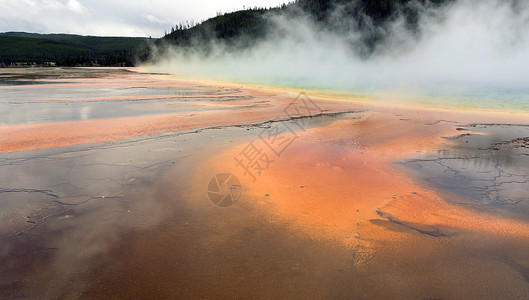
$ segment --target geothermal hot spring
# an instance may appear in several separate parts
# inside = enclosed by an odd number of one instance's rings
[[[355,37],[343,37],[322,31],[305,19],[276,19],[282,38],[272,36],[251,49],[232,52],[219,43],[208,56],[172,49],[154,63],[134,68],[50,68],[0,69],[0,299],[113,298],[118,299],[305,298],[408,298],[427,299],[476,298],[528,298],[529,286],[529,36],[524,28],[527,11],[514,12],[491,1],[471,7],[465,1],[451,7],[442,23],[423,18],[426,26],[421,37],[409,37],[396,22],[389,40],[368,59],[347,51],[347,43]]]

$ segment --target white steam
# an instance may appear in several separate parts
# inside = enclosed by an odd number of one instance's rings
[[[321,29],[308,17],[288,18],[284,16],[271,16],[276,28],[267,40],[248,50],[233,52],[221,43],[216,43],[213,54],[206,57],[198,54],[185,54],[177,49],[171,51],[153,67],[158,70],[186,76],[308,88],[320,88],[367,92],[386,92],[441,93],[445,89],[466,91],[470,90],[520,90],[529,91],[529,29],[529,2],[518,1],[516,6],[511,1],[487,0],[483,1],[460,0],[435,13],[422,6],[419,21],[420,35],[414,35],[405,29],[402,18],[395,21],[387,29],[390,37],[376,47],[375,53],[367,58],[358,57],[351,48],[359,44],[360,33],[352,31],[347,37]]]

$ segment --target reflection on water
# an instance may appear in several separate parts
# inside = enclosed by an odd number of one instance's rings
[[[333,93],[337,90],[341,91],[345,94],[349,93],[349,97],[362,97],[368,99],[381,99],[393,101],[397,98],[406,102],[455,108],[471,108],[513,111],[529,111],[529,88],[525,86],[506,86],[489,84],[474,84],[454,82],[433,82],[409,85],[405,84],[401,85],[392,81],[387,83],[374,83],[370,78],[366,81],[348,82],[344,85],[338,81],[320,81],[286,78],[267,78],[248,82],[255,84],[264,84],[274,86],[281,86],[311,90],[327,90]]]
[[[93,298],[210,298],[215,295],[221,298],[248,296],[261,297],[297,296],[301,294],[305,296],[355,294],[355,290],[344,289],[353,277],[354,258],[342,248],[315,243],[309,239],[297,239],[281,224],[272,224],[258,211],[250,211],[250,206],[242,201],[228,210],[221,210],[207,199],[207,182],[194,182],[198,163],[226,148],[253,140],[269,123],[256,126],[236,126],[183,131],[68,147],[0,154],[0,298],[61,299]],[[125,116],[205,108],[193,107],[193,102],[207,100],[202,95],[214,95],[208,101],[228,101],[235,91],[190,87],[101,87],[93,90],[80,87],[46,87],[47,83],[40,82],[39,89],[9,87],[1,91],[0,101],[5,117],[1,122],[7,124]],[[106,78],[118,72],[125,84],[129,73],[112,70],[89,78]],[[307,128],[329,124],[329,119],[315,118],[307,121]],[[327,276],[314,276],[308,266],[320,268]],[[137,99],[144,96],[173,95],[173,98]],[[95,97],[124,97],[117,100],[86,100]],[[72,76],[76,72],[67,69],[64,76]],[[203,171],[209,179],[213,174],[207,169]]]
[[[75,298],[84,297],[99,299],[112,295],[116,297],[163,298],[211,297],[234,298],[243,296],[264,297],[303,296],[355,295],[357,291],[349,288],[354,272],[354,257],[344,249],[295,237],[280,224],[271,224],[262,212],[255,211],[246,200],[228,209],[220,209],[207,199],[207,181],[197,186],[192,175],[201,160],[233,145],[247,143],[264,130],[257,126],[236,126],[199,131],[183,131],[97,144],[4,154],[0,161],[0,292],[10,298]],[[333,119],[313,118],[307,128],[329,123]],[[312,274],[313,268],[319,268],[326,276]],[[202,170],[209,177],[213,170]]]
[[[529,89],[526,87],[514,87],[494,86],[493,84],[485,85],[466,85],[462,86],[457,84],[450,84],[446,83],[444,84],[430,85],[424,92],[425,96],[419,99],[420,103],[462,108],[476,108],[498,110],[529,111]]]
[[[154,86],[147,84],[143,87],[140,81],[137,86],[121,86],[111,75],[120,75],[133,81],[135,74],[124,70],[116,70],[105,73],[99,70],[79,69],[77,71],[69,69],[39,69],[28,70],[29,74],[21,73],[3,73],[0,79],[0,86],[4,85],[0,94],[0,110],[2,114],[0,125],[8,125],[34,123],[41,123],[121,117],[130,117],[156,114],[193,112],[205,110],[204,105],[197,102],[206,101],[224,101],[247,99],[238,95],[236,90],[212,90],[207,88],[193,87],[163,86]],[[75,86],[84,82],[72,82],[64,81],[71,78],[100,79],[103,86],[97,86],[97,82],[89,87]],[[207,110],[225,110],[230,108],[224,107],[208,107]],[[34,85],[39,84],[38,88],[20,88],[20,86]],[[42,79],[57,79],[60,81],[47,81]],[[58,88],[55,84],[63,84]],[[48,84],[54,85],[47,88]],[[115,86],[104,86],[109,84]]]
[[[0,97],[0,110],[5,114],[0,121],[0,125],[8,125],[30,123],[42,123],[66,121],[78,120],[101,119],[119,117],[130,117],[146,115],[203,111],[204,109],[203,105],[190,103],[190,101],[213,101],[209,98],[204,98],[194,97],[193,99],[183,98],[152,99],[142,100],[118,100],[84,101],[70,101],[64,100],[58,101],[28,100],[30,101],[19,100],[15,100],[7,94]],[[227,101],[237,99],[241,97],[216,97],[214,101]],[[215,110],[225,110],[232,109],[231,107],[217,107]],[[1,101],[6,95],[8,101]],[[209,106],[208,110],[214,110]],[[75,94],[76,90],[71,92]]]
[[[475,202],[493,206],[524,214],[529,219],[529,161],[529,126],[511,125],[478,125],[460,127],[462,134],[448,139],[452,142],[448,148],[439,151],[436,155],[407,162],[406,164],[419,172],[423,178],[438,187],[461,194]]]
[[[88,78],[97,78],[110,75],[122,74],[128,70],[124,69],[97,68],[9,68],[0,70],[0,86],[19,85],[37,85],[55,83],[68,83],[67,79]]]
[[[0,154],[0,299],[104,299],[315,298],[428,298],[472,296],[528,295],[529,272],[526,239],[502,239],[501,235],[452,229],[457,235],[429,235],[413,229],[426,227],[392,220],[379,227],[367,217],[342,234],[355,243],[354,247],[304,234],[262,200],[276,197],[268,194],[253,198],[241,176],[243,198],[230,208],[219,208],[208,199],[208,183],[218,170],[207,164],[220,153],[237,145],[245,145],[258,138],[272,123],[266,121],[252,126],[238,125],[182,131],[75,146]],[[207,101],[225,101],[238,96],[236,91],[192,86],[166,88],[143,85],[126,70],[50,69],[48,79],[34,70],[20,71],[10,78],[26,77],[26,81],[39,80],[39,89],[7,87],[0,96],[0,106],[8,112],[0,122],[7,124],[124,116],[206,108],[194,106],[213,94]],[[526,220],[529,215],[526,196],[528,163],[527,126],[474,126],[461,127],[463,135],[451,140],[451,146],[433,156],[406,163],[431,183],[464,195],[472,202],[498,210],[513,209]],[[359,114],[343,114],[305,120],[307,135],[300,135],[300,144],[306,139],[334,147],[331,155],[336,157],[349,152],[362,163],[370,164],[349,140],[337,139],[335,133],[311,134],[310,130],[346,120],[352,130],[370,129],[349,121],[358,118]],[[85,79],[122,82],[123,86],[101,86],[94,90],[74,85]],[[366,208],[357,192],[359,183],[347,182],[343,189],[349,189],[360,206],[346,215],[353,215]],[[320,207],[317,199],[302,196],[299,213],[311,217],[305,205]],[[316,170],[327,165],[315,163],[330,157],[310,157]],[[61,87],[46,87],[52,81],[70,82]],[[358,172],[352,169],[332,168],[332,172]],[[393,197],[396,207],[404,197]],[[310,186],[297,189],[303,196]],[[410,191],[412,200],[422,196]],[[329,218],[326,222],[332,227],[335,220]],[[337,215],[344,209],[339,205]]]
[[[208,130],[201,132],[178,132],[92,145],[3,154],[0,160],[0,241],[0,294],[10,297],[48,298],[75,297],[86,287],[82,278],[90,274],[91,267],[99,267],[100,256],[117,247],[123,235],[147,229],[168,218],[178,224],[189,217],[190,211],[199,208],[201,212],[196,218],[207,218],[202,213],[219,213],[209,209],[210,204],[207,198],[189,199],[184,197],[189,175],[195,166],[194,162],[207,153],[247,138],[250,132],[243,127],[223,130]],[[212,141],[217,141],[215,149],[208,147]]]

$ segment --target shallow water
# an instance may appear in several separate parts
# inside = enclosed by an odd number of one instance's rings
[[[56,100],[46,101],[46,99],[25,100],[16,100],[10,95],[4,94],[1,98],[7,96],[8,101],[2,101],[7,99],[0,99],[0,110],[5,114],[0,121],[0,124],[6,125],[59,122],[64,121],[86,120],[103,119],[121,117],[130,117],[146,115],[176,113],[181,113],[203,111],[204,109],[202,104],[185,103],[183,102],[202,101],[212,101],[208,98],[199,98],[195,97],[191,100],[184,98],[151,99],[139,100],[132,99],[126,100],[104,100],[82,101]],[[217,97],[215,101],[227,101],[241,98],[235,97]],[[222,107],[216,108],[208,108],[208,110],[228,110],[234,108]],[[82,91],[72,89],[72,93],[75,94]]]
[[[369,137],[370,128],[378,123],[369,119],[356,123],[365,114],[359,111],[305,119],[301,129],[297,120],[281,117],[275,122],[264,121],[245,125],[212,126],[207,122],[202,128],[125,138],[103,142],[0,154],[0,299],[79,299],[126,298],[130,299],[289,298],[458,298],[475,296],[496,298],[502,295],[517,297],[529,295],[529,269],[526,238],[498,232],[472,230],[464,227],[446,228],[438,225],[409,223],[400,216],[375,218],[380,206],[366,213],[359,184],[368,183],[385,184],[377,178],[363,178],[356,170],[369,170],[370,160],[389,155],[398,144],[370,155],[370,148],[391,139],[400,122],[408,124],[409,119],[393,115],[395,128],[378,128],[386,135]],[[41,80],[35,89],[17,89],[9,86],[0,97],[4,125],[121,117],[192,111],[235,109],[203,104],[241,99],[235,90],[192,85],[167,87],[148,85],[157,81],[149,75],[129,80],[136,73],[124,70],[51,69],[47,79],[36,70],[28,70],[27,80]],[[418,157],[403,163],[425,181],[421,186],[459,195],[446,197],[459,208],[488,212],[492,222],[501,217],[527,222],[529,218],[526,192],[529,167],[525,137],[529,136],[528,126],[469,125],[459,126],[462,136],[446,138],[446,145],[431,155]],[[319,173],[300,174],[299,179],[280,173],[269,187],[264,180],[257,184],[265,193],[253,196],[249,177],[241,169],[239,199],[234,206],[219,207],[208,198],[211,180],[219,173],[214,164],[218,155],[258,140],[267,130],[282,122],[299,134],[298,145],[314,145],[311,149],[300,146],[297,152],[283,156],[283,164],[305,157],[305,170],[318,170],[323,174],[343,174],[342,178],[356,178],[359,182],[343,182],[338,189],[359,203],[348,203],[349,199],[337,199]],[[321,220],[324,212],[337,218],[325,219],[324,229],[338,227],[339,217],[354,215],[353,226],[336,236],[318,237],[327,231],[309,222],[299,225],[295,220]],[[423,196],[407,190],[407,194],[379,200],[381,207],[391,200],[394,207],[411,199],[411,216],[420,215],[421,209],[415,206]],[[282,189],[300,199],[291,215],[274,209],[274,201],[293,201],[268,192]],[[67,86],[111,77],[124,85],[91,89]],[[328,209],[336,206],[303,195],[316,195],[339,204],[336,211]],[[425,124],[417,121],[422,132],[440,124]],[[269,172],[282,172],[278,160]],[[65,84],[60,88],[47,86],[55,80]],[[218,165],[236,165],[230,157]],[[311,181],[313,186],[297,184],[299,180]],[[395,176],[384,169],[380,176]],[[302,176],[315,176],[312,181]],[[332,129],[337,122],[343,126]]]
[[[103,78],[119,71],[113,71],[108,74],[103,73],[99,70],[78,70],[79,74],[74,73],[70,70],[61,75],[60,70],[54,69],[41,69],[40,73],[32,69],[28,69],[32,74],[4,73],[0,79],[0,86],[4,85],[0,94],[0,110],[2,114],[0,120],[0,125],[10,125],[98,119],[121,117],[129,117],[158,114],[193,112],[205,110],[204,105],[191,102],[214,101],[227,101],[245,99],[247,97],[237,96],[235,90],[210,90],[198,87],[154,86],[150,85],[127,86],[79,87],[74,86],[84,82],[70,82],[62,80],[73,77],[78,78]],[[208,107],[207,110],[226,110],[231,108],[223,107]],[[19,88],[19,86],[38,85],[37,88]],[[41,78],[53,78],[59,81],[42,81]],[[130,73],[122,70],[123,75]],[[65,86],[56,87],[57,83]]]
[[[212,130],[201,133],[180,132],[93,145],[5,154],[0,158],[0,217],[1,221],[0,234],[0,294],[9,297],[50,299],[59,297],[76,298],[87,288],[85,281],[92,282],[100,276],[90,273],[95,268],[103,267],[100,262],[104,262],[113,255],[107,254],[120,245],[125,236],[155,227],[162,221],[173,220],[175,227],[190,218],[190,211],[200,210],[191,221],[196,222],[210,214],[218,214],[205,196],[196,200],[185,197],[187,175],[193,168],[193,162],[212,149],[208,145],[228,133],[234,142],[248,134],[245,129],[239,129],[237,133]],[[106,293],[98,289],[99,297]],[[218,142],[215,147],[223,147]],[[196,232],[204,230],[199,227]],[[204,186],[203,195],[207,191]]]
[[[414,104],[412,103],[437,107],[496,110],[529,112],[529,88],[522,86],[497,86],[493,84],[469,85],[462,85],[455,83],[436,83],[409,85],[401,86],[388,84],[384,85],[354,84],[328,84],[317,82],[294,81],[289,78],[282,80],[240,81],[245,83],[256,84],[261,84],[308,90],[329,91],[332,95],[337,91],[355,98],[375,99],[379,101],[392,103],[396,101]]]
[[[307,287],[306,295],[328,294],[331,287],[338,287],[352,271],[352,259],[344,249],[317,244],[292,236],[281,224],[270,224],[262,212],[251,209],[247,199],[229,210],[220,209],[209,200],[207,181],[216,173],[203,167],[207,180],[195,182],[194,175],[203,159],[214,155],[226,148],[252,140],[270,124],[261,124],[229,126],[174,132],[82,145],[0,154],[0,285],[0,298],[54,299],[59,298],[180,298],[239,297],[243,295],[296,296],[298,287],[306,285],[304,278],[313,284]],[[193,109],[211,110],[217,107],[192,107],[194,101],[229,101],[230,90],[219,91],[201,87],[170,88],[146,86],[89,90],[81,88],[46,88],[47,82],[41,83],[37,89],[6,89],[2,96],[3,124],[19,124],[178,112]],[[297,275],[308,264],[340,269],[327,280],[328,289],[316,291],[317,277]],[[332,118],[312,118],[305,122],[306,129],[332,123]],[[133,99],[143,95],[166,95],[171,93],[178,97],[169,99]],[[87,98],[92,97],[132,97],[118,100],[64,100],[70,98]],[[192,98],[178,98],[180,95],[200,95]],[[294,121],[285,121],[294,129]],[[320,259],[333,252],[330,259]],[[271,283],[278,289],[268,290]],[[204,99],[201,95],[218,96]],[[116,74],[100,74],[94,78]]]
[[[443,190],[452,191],[463,196],[477,207],[489,210],[493,209],[518,214],[522,219],[529,220],[529,126],[521,125],[479,124],[458,127],[462,134],[447,138],[450,143],[446,148],[433,155],[408,161],[404,164],[413,169],[429,183]]]

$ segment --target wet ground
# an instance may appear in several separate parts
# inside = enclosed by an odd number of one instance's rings
[[[184,199],[187,176],[193,169],[192,162],[213,149],[207,146],[227,133],[220,130],[210,130],[203,132],[181,132],[143,138],[125,140],[97,145],[44,150],[2,155],[0,166],[0,217],[2,225],[0,229],[0,282],[1,294],[7,298],[77,298],[86,287],[84,281],[92,282],[98,275],[89,273],[94,267],[102,267],[108,252],[120,246],[124,237],[145,230],[160,226],[160,222],[173,222],[179,226],[190,217],[188,212],[212,205],[206,197],[196,206],[189,203],[189,199]],[[246,129],[239,129],[236,135],[230,132],[231,139],[234,143],[248,134]],[[204,185],[203,196],[208,191]]]
[[[237,90],[208,90],[207,88],[195,87],[159,86],[142,85],[122,86],[82,87],[83,79],[94,79],[121,75],[125,76],[131,73],[124,70],[107,70],[105,74],[102,70],[86,70],[80,69],[76,72],[70,71],[63,72],[59,69],[41,70],[40,72],[28,70],[29,74],[19,73],[1,73],[0,80],[1,91],[0,98],[0,110],[3,114],[0,120],[0,125],[7,125],[58,122],[64,121],[87,120],[160,114],[194,112],[206,110],[202,104],[192,102],[213,101],[224,101],[248,99],[247,96],[236,95]],[[227,107],[208,108],[207,110],[227,110]],[[32,84],[37,88],[19,88]],[[75,83],[71,79],[78,79]]]
[[[523,125],[501,124],[470,124],[456,128],[462,134],[446,137],[449,145],[434,155],[405,162],[405,165],[418,172],[421,178],[439,189],[451,191],[460,195],[466,200],[463,204],[487,210],[494,210],[507,211],[529,221],[529,126]]]
[[[183,130],[98,143],[4,153],[0,155],[0,281],[0,299],[26,299],[127,298],[131,299],[189,297],[234,297],[238,295],[297,295],[296,288],[288,286],[288,278],[273,271],[277,263],[291,265],[285,273],[297,282],[302,279],[295,276],[304,261],[311,264],[326,264],[315,260],[329,253],[325,247],[294,239],[279,226],[269,224],[243,202],[229,211],[222,210],[208,199],[207,180],[197,186],[191,177],[204,157],[211,157],[226,148],[255,138],[271,122],[266,121],[251,123]],[[218,107],[194,107],[187,102],[200,101],[213,102],[248,98],[236,96],[224,97],[223,94],[237,94],[237,90],[221,90],[198,86],[169,87],[145,86],[88,88],[78,87],[84,80],[126,75],[128,71],[118,70],[52,70],[45,70],[29,74],[6,74],[3,78],[9,81],[0,98],[3,125],[94,119],[196,110],[214,110]],[[306,128],[321,126],[333,121],[333,117],[322,116],[305,121]],[[247,282],[238,286],[232,286],[234,276],[243,276]],[[258,264],[268,269],[253,268],[251,276],[242,271]],[[306,245],[306,257],[292,259]],[[284,116],[277,116],[294,129],[295,123]],[[266,291],[270,284],[284,287],[274,291]],[[37,86],[30,89],[18,89],[27,85]],[[211,178],[216,173],[205,169]],[[276,245],[263,250],[264,245]],[[311,250],[320,251],[316,256]]]
[[[270,103],[235,88],[189,84],[161,86],[158,77],[119,69],[49,69],[24,71],[17,70],[3,76],[4,86],[0,95],[1,126],[68,121],[99,120],[166,113],[222,111],[227,121],[219,124],[208,120],[196,128],[127,136],[102,141],[0,154],[0,299],[109,299],[358,298],[446,299],[457,298],[525,298],[529,293],[529,144],[529,127],[517,124],[472,124],[431,120],[423,113],[402,114],[368,111],[357,103],[337,112],[336,107],[322,101],[318,115],[285,116],[282,108],[292,102],[287,96],[273,116],[262,119],[235,119],[239,110],[269,109]],[[249,145],[258,145],[259,161],[267,169],[245,169],[234,160],[248,154]],[[82,86],[90,80],[101,80],[97,89]],[[215,194],[232,201],[222,206]],[[282,147],[271,150],[263,142]],[[122,86],[105,85],[110,79]],[[229,124],[230,118],[243,121]],[[238,180],[227,180],[232,173]],[[272,134],[282,128],[283,135]],[[268,148],[268,157],[260,155]]]

